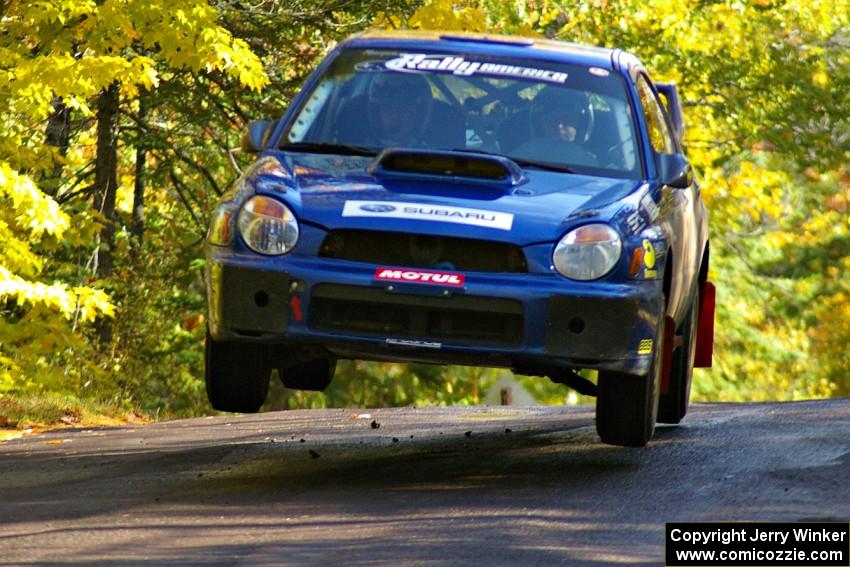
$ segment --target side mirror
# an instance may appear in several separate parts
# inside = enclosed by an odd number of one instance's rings
[[[658,154],[658,161],[659,179],[663,184],[671,187],[684,189],[692,185],[694,181],[694,176],[692,167],[686,157],[680,153],[674,154]]]
[[[274,122],[267,120],[257,120],[249,123],[247,129],[244,133],[241,140],[241,149],[247,153],[258,153],[264,149],[273,126]]]
[[[665,104],[666,110],[672,124],[674,134],[681,144],[685,131],[685,123],[681,103],[675,83],[656,83],[655,85]]]

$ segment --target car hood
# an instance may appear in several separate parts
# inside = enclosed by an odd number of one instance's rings
[[[431,176],[395,178],[372,175],[369,167],[374,160],[368,157],[276,152],[264,157],[267,172],[270,158],[282,167],[275,177],[276,185],[264,182],[265,173],[247,174],[254,177],[259,192],[272,192],[265,187],[286,187],[285,198],[293,207],[301,222],[310,223],[326,229],[364,229],[452,236],[510,242],[521,245],[558,240],[571,226],[589,221],[606,222],[619,207],[611,206],[636,189],[641,181],[536,170],[524,170],[527,180],[515,186],[452,177],[438,178]]]

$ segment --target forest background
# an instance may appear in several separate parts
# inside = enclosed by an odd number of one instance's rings
[[[711,278],[719,286],[714,368],[695,372],[695,400],[787,400],[850,394],[850,0],[581,0],[381,0],[0,0],[0,426],[87,420],[130,413],[152,418],[209,413],[202,377],[205,318],[203,241],[210,211],[250,158],[235,151],[248,120],[279,117],[314,66],[341,38],[369,28],[470,30],[538,36],[626,49],[639,55],[656,79],[677,81],[685,105],[687,153],[698,171],[711,216]],[[307,394],[275,387],[267,408],[460,404],[478,403],[499,373],[492,369],[344,362],[327,392]],[[542,378],[519,378],[544,403],[564,403],[568,391]]]

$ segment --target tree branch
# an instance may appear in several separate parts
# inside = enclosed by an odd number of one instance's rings
[[[185,187],[176,174],[176,173],[173,169],[168,173],[177,194],[187,211],[188,211],[194,222],[202,234],[206,233],[206,229],[195,213],[191,205],[181,190],[181,188],[185,188]]]

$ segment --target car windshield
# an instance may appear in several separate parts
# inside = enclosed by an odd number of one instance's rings
[[[509,157],[524,167],[638,179],[642,175],[633,119],[623,78],[607,69],[543,61],[498,59],[483,56],[452,53],[418,53],[384,50],[348,49],[338,55],[297,110],[284,135],[281,148],[297,151],[322,151],[361,154],[376,153],[388,147],[448,150],[490,153]]]

